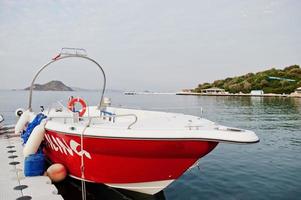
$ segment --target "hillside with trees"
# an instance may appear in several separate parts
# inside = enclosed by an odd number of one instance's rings
[[[212,83],[207,83],[199,84],[198,87],[193,90],[195,92],[201,92],[202,89],[206,89],[214,87],[222,88],[231,93],[237,93],[241,92],[246,93],[250,93],[251,90],[262,90],[266,93],[272,93],[281,94],[285,93],[288,94],[294,91],[296,88],[301,87],[301,68],[297,65],[293,65],[282,69],[277,69],[273,68],[268,70],[255,73],[249,73],[245,75],[229,78],[222,80],[217,80]]]
[[[59,81],[50,81],[50,82],[43,84],[34,84],[33,88],[34,90],[43,91],[72,91],[74,90],[70,87],[66,86],[63,82]],[[29,87],[28,87],[23,90],[28,90],[31,88]]]

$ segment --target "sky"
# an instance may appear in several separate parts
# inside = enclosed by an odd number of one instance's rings
[[[98,61],[103,67],[106,73],[108,88],[125,90],[178,91],[184,88],[195,88],[199,83],[210,82],[219,79],[265,70],[273,67],[280,68],[295,64],[301,64],[301,1],[297,0],[215,0],[164,0],[110,0],[84,1],[74,0],[70,1],[46,0],[40,1],[0,0],[0,89],[26,88],[30,84],[35,72],[46,63],[64,47],[77,47],[86,49],[89,57]],[[70,86],[95,89],[100,87],[102,79],[97,68],[87,61],[73,60],[60,61],[41,73],[37,83],[45,83],[52,80],[60,80]]]

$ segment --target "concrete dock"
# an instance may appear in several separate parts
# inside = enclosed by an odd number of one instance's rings
[[[57,188],[52,184],[50,179],[46,176],[25,177],[23,172],[24,166],[24,162],[22,142],[19,136],[15,137],[11,134],[4,134],[0,136],[0,196],[0,200],[27,200],[31,199],[36,200],[63,200],[62,196],[58,194]]]

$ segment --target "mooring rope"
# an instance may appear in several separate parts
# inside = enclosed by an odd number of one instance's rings
[[[81,158],[81,168],[80,166],[81,174],[81,182],[82,196],[82,200],[86,200],[86,191],[85,176],[84,169],[85,171],[84,160],[84,155],[83,151],[84,147],[83,137],[84,133],[89,125],[91,123],[88,123],[84,128],[81,134],[81,153],[82,151]]]

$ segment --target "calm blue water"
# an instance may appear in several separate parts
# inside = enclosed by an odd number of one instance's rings
[[[109,93],[105,95],[111,97],[113,105],[126,107],[177,112],[200,116],[202,106],[204,110],[203,117],[224,125],[247,129],[255,131],[261,139],[260,143],[249,145],[221,144],[212,152],[200,161],[200,169],[195,168],[187,172],[178,180],[163,191],[167,200],[198,199],[295,199],[300,199],[301,195],[301,99],[277,98],[220,97],[206,97],[163,95],[145,95],[125,96],[119,93]],[[7,123],[14,123],[15,119],[12,111],[19,107],[27,107],[28,92],[22,91],[0,91],[0,113],[4,115]],[[34,106],[44,105],[46,106],[56,100],[64,100],[65,104],[67,99],[71,95],[84,97],[91,104],[96,104],[99,98],[99,94],[95,92],[34,92]]]

